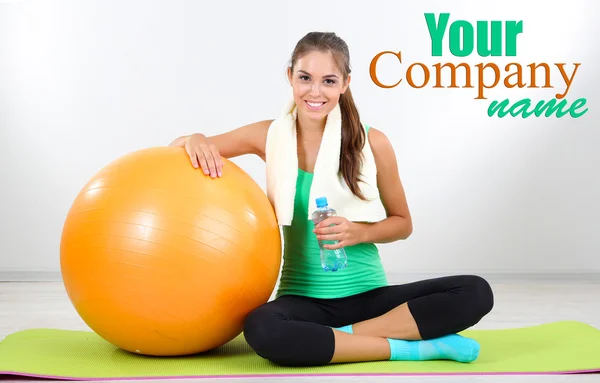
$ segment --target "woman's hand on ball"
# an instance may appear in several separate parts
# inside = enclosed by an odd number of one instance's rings
[[[221,176],[223,164],[217,147],[208,140],[207,137],[200,133],[189,135],[185,145],[185,149],[189,156],[193,166],[196,168],[201,167],[205,175],[210,175],[212,178]]]

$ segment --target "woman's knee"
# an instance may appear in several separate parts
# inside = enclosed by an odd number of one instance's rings
[[[468,295],[476,317],[481,318],[489,313],[492,309],[494,305],[494,298],[493,291],[488,281],[482,277],[477,275],[469,275],[466,284],[470,293]]]
[[[269,356],[277,354],[282,344],[281,340],[277,339],[281,333],[279,321],[276,318],[275,314],[265,306],[260,306],[249,314],[246,319],[244,325],[244,336],[247,342],[254,351],[261,356],[270,359]]]
[[[275,308],[265,304],[252,311],[247,317],[244,323],[244,336],[249,346],[261,357],[269,361],[282,366],[294,366],[300,363],[298,356],[294,352],[293,332],[290,328],[290,322]]]
[[[327,327],[306,322],[298,322],[290,319],[277,307],[267,303],[251,312],[247,317],[244,324],[244,336],[250,347],[261,357],[281,366],[308,366],[329,364],[334,351],[334,339],[333,332]]]

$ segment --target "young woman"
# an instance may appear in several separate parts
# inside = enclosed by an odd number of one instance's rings
[[[398,171],[394,150],[384,133],[374,128],[363,126],[349,89],[350,77],[349,51],[345,42],[335,34],[312,32],[302,38],[294,50],[288,72],[296,109],[298,169],[289,169],[297,178],[292,224],[284,227],[284,264],[276,299],[257,308],[246,319],[244,333],[246,340],[258,355],[280,365],[293,366],[313,366],[331,363],[388,360],[422,360],[443,359],[469,363],[478,357],[479,347],[477,342],[457,334],[479,322],[493,308],[493,294],[489,284],[479,276],[469,275],[449,276],[400,285],[388,285],[376,244],[406,239],[412,232],[411,217]],[[356,222],[343,217],[331,218],[315,227],[307,216],[309,190],[328,115],[338,105],[341,112],[341,150],[339,171],[354,196],[364,198],[358,185],[365,144],[369,146],[377,168],[377,189],[387,217],[374,223]],[[185,148],[194,167],[202,169],[206,176],[219,177],[223,174],[221,156],[228,158],[254,153],[266,161],[267,136],[273,120],[265,120],[241,127],[226,133],[210,137],[198,133],[177,138],[171,145]],[[334,273],[326,273],[321,269],[317,239],[338,240],[337,247],[344,247],[349,260],[348,268]]]

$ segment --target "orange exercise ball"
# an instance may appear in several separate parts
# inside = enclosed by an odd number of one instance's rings
[[[102,338],[126,351],[155,356],[178,356],[203,352],[224,344],[241,334],[246,314],[270,299],[278,277],[281,259],[280,232],[273,209],[263,190],[237,165],[225,158],[222,178],[212,178],[194,167],[183,148],[159,147],[137,151],[119,158],[97,173],[78,194],[66,218],[60,243],[60,263],[65,288],[74,307],[85,323]]]

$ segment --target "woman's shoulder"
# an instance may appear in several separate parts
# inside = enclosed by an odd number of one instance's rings
[[[386,134],[382,131],[372,126],[365,125],[365,127],[367,136],[367,140],[370,146],[370,148],[377,162],[386,161],[386,160],[394,158],[395,156],[392,144]]]
[[[364,125],[367,138],[367,140],[370,144],[372,150],[377,150],[375,149],[380,148],[383,146],[389,145],[389,140],[387,136],[380,130],[374,127],[367,124],[362,124]]]

